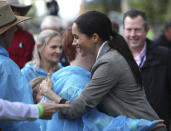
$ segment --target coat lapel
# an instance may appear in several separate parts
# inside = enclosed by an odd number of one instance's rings
[[[107,42],[103,47],[99,55],[96,60],[94,65],[93,66],[91,70],[91,79],[92,77],[92,76],[98,64],[99,64],[98,61],[102,56],[108,52],[111,48],[108,44]]]
[[[142,69],[150,66],[154,66],[160,64],[160,60],[158,55],[154,52],[152,48],[156,48],[152,45],[152,41],[151,41],[147,39],[146,41],[147,43],[146,57],[146,61],[145,61],[143,66]]]
[[[107,52],[112,48],[108,45],[108,44],[107,42],[103,47],[96,61]]]

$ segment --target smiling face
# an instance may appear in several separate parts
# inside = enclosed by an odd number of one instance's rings
[[[96,47],[95,40],[94,42],[93,37],[88,37],[87,35],[80,32],[78,27],[76,23],[74,23],[72,27],[72,33],[74,38],[73,45],[75,45],[77,47],[77,51],[79,51],[79,52],[82,56],[86,56],[90,54],[95,54]]]
[[[49,63],[56,63],[58,62],[62,52],[62,45],[61,38],[59,36],[55,36],[53,37],[49,40],[47,44],[42,50],[40,54],[41,54],[41,56],[42,60],[43,60]]]
[[[146,37],[147,34],[149,29],[144,27],[144,22],[141,16],[138,16],[134,18],[132,18],[128,16],[127,16],[124,21],[124,37],[127,42],[130,49],[132,50],[143,49],[145,43]]]

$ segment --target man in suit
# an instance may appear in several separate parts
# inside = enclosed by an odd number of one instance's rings
[[[146,38],[146,36],[149,30],[149,28],[146,14],[142,11],[134,9],[128,11],[124,14],[123,21],[124,37],[133,55],[135,60],[138,65],[141,72],[146,95],[149,102],[161,119],[164,119],[168,129],[169,129],[169,122],[171,118],[171,105],[170,101],[171,93],[170,95],[171,85],[171,60],[170,62],[171,57],[171,53],[167,48],[161,47],[155,47],[153,43],[153,42]]]

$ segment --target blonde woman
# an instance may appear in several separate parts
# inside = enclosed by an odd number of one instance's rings
[[[60,63],[59,64],[59,59],[61,55],[62,51],[62,48],[61,35],[57,32],[53,30],[45,30],[41,32],[40,33],[38,37],[36,45],[35,45],[33,57],[32,61],[28,62],[21,71],[28,81],[29,82],[33,79],[40,76],[47,76],[48,73],[52,73],[51,74],[58,70],[58,69],[62,67]]]

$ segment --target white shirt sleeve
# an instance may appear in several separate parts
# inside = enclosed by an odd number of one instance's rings
[[[0,100],[0,120],[34,120],[38,118],[39,118],[39,110],[37,106],[32,104],[26,104],[19,102],[11,102],[1,99]]]

